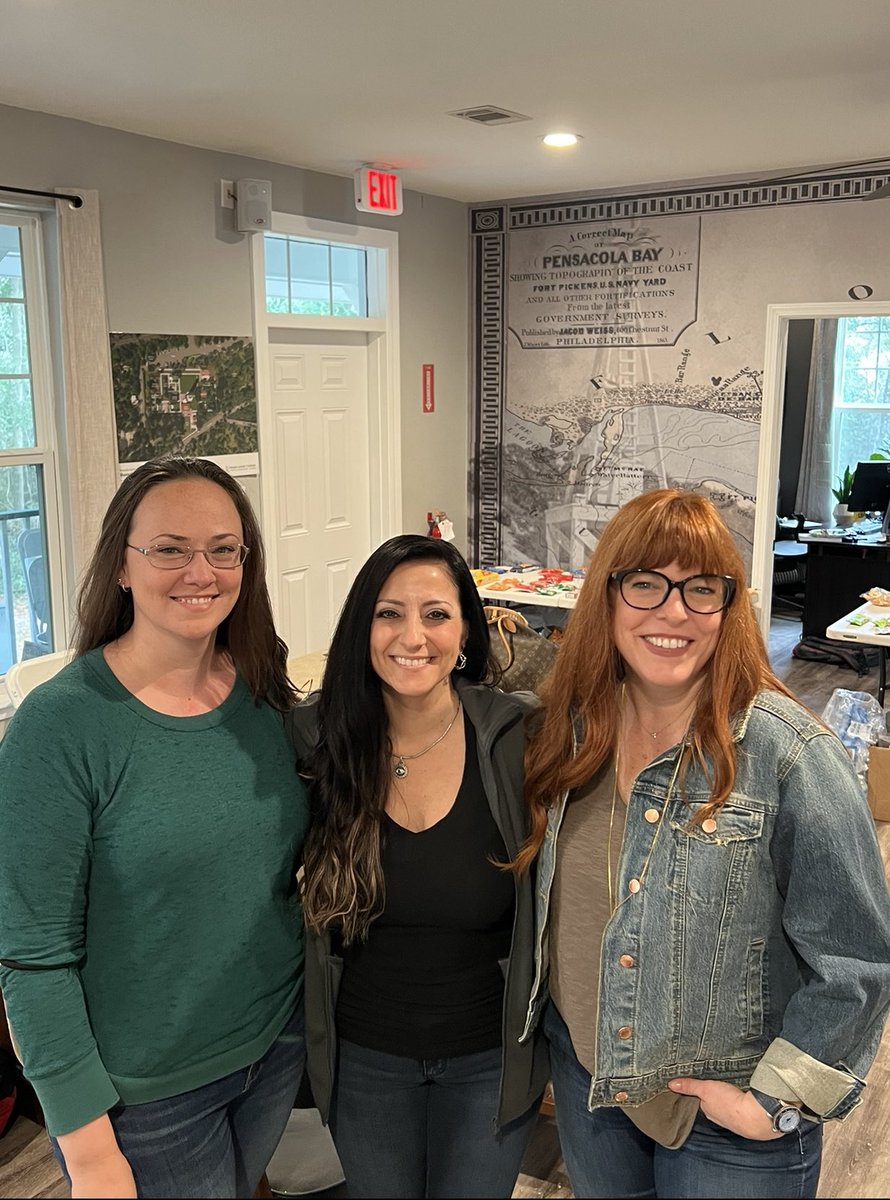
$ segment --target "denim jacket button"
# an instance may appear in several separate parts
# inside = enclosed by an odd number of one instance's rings
[[[614,1094],[614,1098],[616,1102],[622,1103],[628,1100],[628,1093],[625,1091],[619,1091]]]
[[[632,1031],[631,1027],[624,1026],[617,1030],[617,1034],[620,1039],[625,1040],[629,1039],[632,1035]]]
[[[628,883],[628,891],[633,894],[636,894],[641,888],[641,883],[639,879],[633,878]]]
[[[635,959],[629,954],[621,954],[618,960],[621,966],[627,968],[633,967],[635,964]]]
[[[715,832],[717,828],[717,821],[712,818],[708,818],[702,822],[701,828],[704,833],[711,834]]]
[[[660,817],[659,811],[653,808],[649,808],[644,813],[645,820],[650,823],[656,823]]]

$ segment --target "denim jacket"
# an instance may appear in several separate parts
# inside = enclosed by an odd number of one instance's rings
[[[679,1076],[717,1079],[803,1102],[804,1110],[821,1119],[845,1117],[859,1101],[864,1075],[877,1051],[890,998],[890,904],[873,822],[848,756],[838,739],[798,704],[777,692],[761,692],[734,725],[737,765],[733,791],[713,822],[691,826],[689,817],[709,799],[710,789],[700,768],[689,769],[682,796],[677,776],[679,746],[661,755],[638,774],[632,786],[618,871],[619,905],[606,926],[601,946],[595,1076],[591,1080],[587,1107],[643,1103]],[[557,842],[567,800],[564,794],[551,810],[538,864],[536,970],[525,1033],[534,1028],[546,996],[548,941],[546,932]]]

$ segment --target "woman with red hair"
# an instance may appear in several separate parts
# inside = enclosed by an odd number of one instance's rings
[[[714,504],[697,494],[668,488],[642,494],[622,507],[603,530],[553,670],[542,690],[542,707],[525,761],[532,831],[513,867],[523,872],[537,856],[537,970],[527,1032],[541,1019],[549,1042],[560,1142],[574,1193],[586,1197],[816,1196],[823,1120],[842,1118],[858,1103],[865,1073],[875,1055],[890,997],[890,906],[871,816],[846,752],[834,734],[797,702],[772,672],[746,589],[742,556]]]

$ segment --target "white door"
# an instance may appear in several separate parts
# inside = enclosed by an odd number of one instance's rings
[[[368,452],[368,351],[363,336],[327,334],[322,343],[309,332],[305,341],[270,346],[271,441],[274,456],[272,524],[266,530],[267,539],[276,538],[276,576],[273,591],[277,596],[276,624],[292,656],[326,649],[346,594],[357,572],[370,552],[370,490]]]

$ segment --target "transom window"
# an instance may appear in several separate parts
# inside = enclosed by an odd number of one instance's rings
[[[368,272],[367,251],[365,247],[273,234],[265,234],[265,256],[266,311],[272,313],[343,317],[368,317]]]

